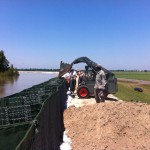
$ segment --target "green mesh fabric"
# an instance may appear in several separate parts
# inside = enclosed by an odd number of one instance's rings
[[[5,127],[1,127],[0,130],[0,149],[5,150],[14,150],[20,141],[24,136],[29,129],[30,125],[31,124],[24,124],[22,125],[11,126]]]
[[[59,146],[62,141],[63,131],[64,131],[63,118],[63,112],[66,98],[65,83],[64,79],[54,78],[43,83],[24,90],[16,94],[0,99],[0,145],[1,149],[6,150],[21,149],[19,150],[28,149],[55,149],[55,150],[59,149]]]

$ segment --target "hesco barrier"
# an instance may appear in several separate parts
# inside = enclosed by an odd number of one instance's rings
[[[66,88],[65,79],[53,78],[43,83],[24,90],[16,94],[0,99],[0,149],[5,150],[15,150],[13,149],[20,150],[59,150],[59,147],[63,139],[64,124],[63,123],[63,112],[67,97],[66,96]]]

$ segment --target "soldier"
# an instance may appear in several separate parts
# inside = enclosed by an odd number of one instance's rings
[[[96,68],[96,72],[97,70],[98,72],[96,76],[96,81],[95,82],[94,91],[95,99],[97,103],[104,102],[105,102],[106,96],[107,98],[106,90],[105,85],[106,87],[106,77],[105,73],[102,69],[100,65],[99,64]]]

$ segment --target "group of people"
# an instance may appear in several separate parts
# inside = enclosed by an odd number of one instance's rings
[[[96,76],[95,80],[94,91],[95,99],[97,103],[102,102],[106,101],[105,100],[106,96],[105,94],[107,94],[106,89],[106,77],[105,73],[102,69],[101,66],[98,65],[96,68],[97,73]],[[62,77],[65,77],[66,79],[66,84],[67,90],[69,90],[72,92],[70,93],[75,93],[76,89],[77,91],[78,86],[82,81],[83,80],[83,76],[85,75],[83,71],[79,70],[77,70],[71,69],[71,71],[67,73]]]
[[[77,91],[78,86],[82,81],[83,80],[84,72],[81,70],[79,70],[71,69],[71,71],[66,73],[63,77],[66,79],[66,86],[67,90],[70,90],[72,92],[70,93],[75,93],[76,89]]]

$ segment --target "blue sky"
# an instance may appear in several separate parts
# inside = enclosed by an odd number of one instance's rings
[[[60,62],[61,60],[70,63],[75,59],[82,56],[86,56],[108,69],[150,69],[150,0],[0,0],[0,50],[3,50],[7,58],[14,67],[21,68],[59,68]]]

